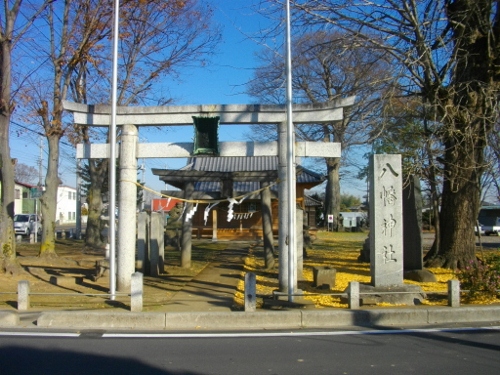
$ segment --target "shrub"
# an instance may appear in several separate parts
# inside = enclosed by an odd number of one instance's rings
[[[500,255],[494,255],[487,257],[483,260],[471,261],[470,264],[458,272],[458,278],[461,284],[461,289],[468,290],[468,297],[472,298],[476,296],[480,293],[493,297],[497,296],[500,289]]]

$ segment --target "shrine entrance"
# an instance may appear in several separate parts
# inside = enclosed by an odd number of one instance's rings
[[[279,222],[286,223],[289,216],[294,216],[296,212],[288,212],[287,187],[296,183],[295,163],[289,167],[285,136],[286,132],[286,106],[272,105],[195,105],[190,106],[138,107],[118,107],[115,124],[121,127],[121,141],[118,152],[120,164],[118,209],[120,213],[117,234],[117,268],[116,277],[118,291],[126,292],[130,290],[131,276],[135,271],[136,230],[137,158],[188,158],[194,156],[195,146],[193,142],[181,143],[139,143],[138,128],[145,126],[193,126],[193,117],[218,117],[220,125],[277,124],[279,137],[278,142],[255,143],[251,142],[223,142],[218,144],[217,157],[229,157],[275,156],[278,160],[277,179],[282,182],[278,184],[279,208]],[[294,105],[292,109],[294,114],[293,121],[297,124],[315,124],[342,121],[344,108],[354,105],[354,96],[334,102],[318,105]],[[73,113],[74,123],[86,126],[110,126],[110,106],[95,106],[64,101],[64,109]],[[292,294],[296,290],[296,275],[289,275],[290,269],[297,269],[289,266],[289,251],[288,240],[295,233],[288,233],[288,227],[284,225],[279,228],[279,278],[280,292]],[[341,157],[340,143],[310,142],[295,142],[294,157]],[[77,148],[77,158],[110,158],[110,144],[97,144],[85,145],[79,144]],[[292,180],[286,180],[287,170],[293,167]],[[289,291],[289,278],[295,281],[294,289]]]

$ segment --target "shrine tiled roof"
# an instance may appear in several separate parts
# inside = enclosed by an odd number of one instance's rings
[[[278,158],[275,156],[258,156],[256,157],[226,157],[222,158],[212,157],[196,157],[189,159],[189,163],[181,170],[203,171],[212,172],[245,172],[268,171],[278,171]],[[324,181],[324,176],[303,167],[297,165],[297,175],[296,180],[298,184],[311,184],[316,185]],[[194,187],[196,191],[214,192],[221,190],[221,181],[200,181],[195,183]],[[233,182],[233,188],[235,192],[246,192],[258,190],[260,186],[259,182],[255,181],[245,181],[243,182]],[[277,190],[277,185],[271,189]]]

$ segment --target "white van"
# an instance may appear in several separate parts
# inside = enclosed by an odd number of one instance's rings
[[[18,214],[14,216],[14,230],[16,234],[20,234],[24,236],[28,236],[32,233],[36,232],[39,236],[42,232],[42,228],[41,221],[39,215],[35,214]]]

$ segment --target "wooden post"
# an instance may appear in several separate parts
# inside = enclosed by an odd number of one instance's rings
[[[192,209],[193,208],[193,204],[189,202],[185,202],[185,206],[184,213],[182,219],[182,230],[181,253],[181,267],[186,268],[190,268],[191,266],[192,238],[192,218],[186,220],[187,216]],[[184,194],[184,198],[188,200],[192,199],[194,188],[194,182],[187,182],[185,185]]]
[[[212,211],[213,229],[212,240],[213,242],[217,242],[218,241],[217,234],[217,210],[213,209]]]
[[[271,193],[269,186],[269,182],[261,182],[261,188],[266,188],[261,191],[261,208],[262,216],[263,238],[264,251],[265,265],[266,269],[272,269],[274,266],[274,248],[273,244],[274,238],[273,239],[272,216]]]

